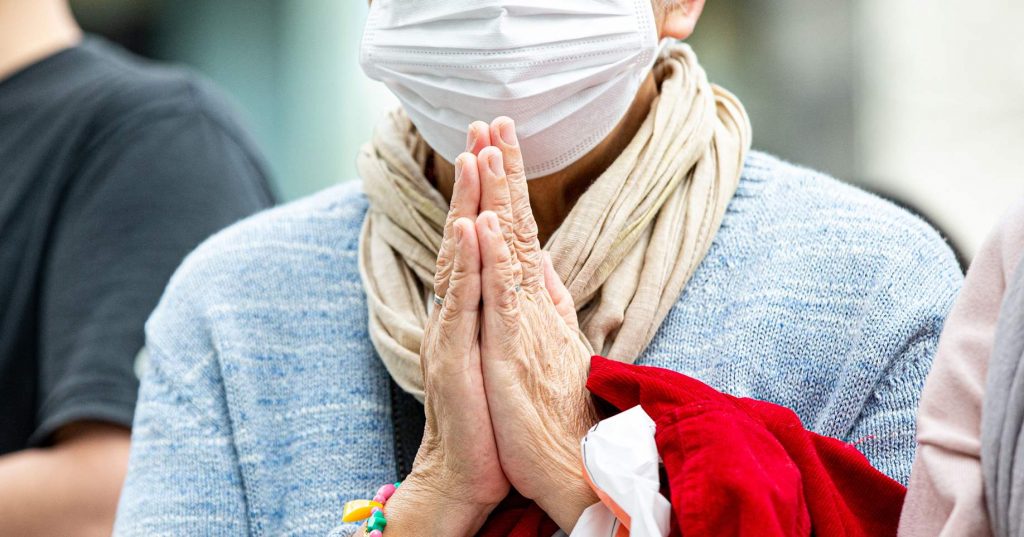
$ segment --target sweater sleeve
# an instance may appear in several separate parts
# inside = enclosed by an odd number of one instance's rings
[[[351,537],[355,536],[361,527],[360,525],[350,524],[342,524],[332,529],[329,533],[327,537]]]
[[[146,363],[136,410],[128,474],[120,501],[114,532],[116,536],[187,535],[231,536],[250,534],[247,499],[228,409],[225,387],[205,300],[212,291],[202,284],[218,267],[196,262],[196,253],[178,271],[146,327]]]
[[[869,363],[878,372],[851,371],[850,378],[870,383],[864,391],[857,391],[857,398],[847,402],[855,413],[851,422],[842,429],[829,431],[825,434],[852,444],[865,455],[874,467],[904,485],[908,485],[916,446],[915,430],[922,389],[932,365],[944,325],[963,282],[963,276],[947,245],[933,230],[922,223],[915,229],[906,229],[899,246],[889,240],[882,253],[890,260],[887,269],[879,272],[877,282],[864,306],[865,310],[864,323],[858,329],[860,340],[856,351],[862,355],[862,363]]]
[[[240,471],[230,432],[224,419],[201,411],[197,403],[176,387],[176,381],[163,370],[162,365],[169,357],[160,350],[151,346],[148,350],[150,364],[140,392],[132,438],[132,449],[128,474],[120,502],[114,535],[120,536],[181,535],[200,533],[213,536],[248,534],[245,500],[242,491]]]
[[[915,423],[921,391],[936,351],[937,342],[942,324],[928,328],[923,328],[914,341],[908,342],[905,348],[893,361],[891,370],[882,379],[868,397],[861,414],[851,431],[844,439],[864,454],[875,468],[905,485],[909,482],[915,446]]]

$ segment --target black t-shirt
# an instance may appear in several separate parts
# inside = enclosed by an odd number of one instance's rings
[[[273,203],[262,159],[218,95],[186,71],[153,65],[93,36],[76,47],[64,50],[0,80],[0,454],[46,444],[61,426],[80,420],[95,420],[130,426],[138,387],[132,364],[144,344],[143,326],[175,268],[189,251],[218,230]]]

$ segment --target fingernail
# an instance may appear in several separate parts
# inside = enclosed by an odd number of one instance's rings
[[[477,140],[476,131],[472,124],[468,127],[467,136],[467,142],[466,151],[471,152],[475,146]]]
[[[463,231],[462,226],[456,224],[455,229],[455,237],[456,243],[457,245],[461,245],[463,237]]]
[[[499,151],[495,151],[490,154],[489,160],[489,165],[492,172],[497,176],[501,176],[503,173],[503,166],[502,155]]]
[[[513,146],[517,145],[517,138],[514,120],[508,119],[500,126],[500,136],[502,140],[506,145]]]
[[[464,165],[462,156],[456,159],[455,166],[455,181],[458,182],[461,177],[462,172]]]

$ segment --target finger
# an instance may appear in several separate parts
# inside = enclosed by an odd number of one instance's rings
[[[485,211],[477,218],[477,232],[480,244],[481,266],[481,280],[483,303],[483,325],[485,333],[485,340],[490,337],[499,337],[506,341],[510,341],[510,331],[518,327],[519,302],[511,256],[500,229],[498,218],[493,212]],[[490,342],[501,346],[501,341],[493,340]]]
[[[480,184],[477,160],[476,156],[470,153],[463,153],[455,161],[456,177],[450,209],[447,217],[435,272],[434,291],[438,297],[445,297],[448,291],[450,277],[452,272],[454,251],[453,224],[460,218],[466,218],[474,222],[479,212]]]
[[[576,312],[574,302],[570,293],[555,270],[549,252],[544,252],[542,257],[543,261],[543,268],[545,287],[558,313],[570,327],[579,329],[577,313]]]
[[[478,155],[484,148],[492,145],[490,131],[490,126],[486,123],[482,121],[475,121],[469,125],[467,133],[467,140],[466,151],[474,155]]]
[[[522,286],[525,291],[532,293],[541,292],[544,278],[542,265],[541,246],[538,239],[538,228],[531,208],[523,158],[516,131],[516,126],[513,120],[507,117],[498,117],[490,126],[490,140],[502,153],[509,191],[513,221],[514,247],[515,255],[522,268]]]
[[[439,313],[440,333],[442,338],[446,338],[453,343],[449,348],[459,348],[465,342],[466,352],[455,352],[462,358],[468,357],[468,348],[477,340],[478,319],[481,296],[480,254],[474,222],[467,218],[458,218],[453,226],[454,260],[450,284]]]
[[[479,346],[480,271],[479,251],[474,221],[460,217],[453,226],[453,233],[455,248],[452,274],[448,293],[437,312],[437,318],[431,330],[435,335],[431,340],[430,352],[426,353],[421,361],[424,378],[424,390],[428,408],[442,401],[459,401],[464,402],[485,400],[487,395],[483,394],[479,352],[473,352]],[[426,412],[434,420],[429,423],[435,429],[449,429],[466,425],[462,423],[437,423],[436,410]]]
[[[516,284],[520,283],[522,270],[516,255],[515,240],[510,192],[504,167],[503,156],[498,148],[491,146],[481,151],[478,158],[478,171],[481,186],[480,211],[491,211],[497,216],[502,236],[509,252]]]

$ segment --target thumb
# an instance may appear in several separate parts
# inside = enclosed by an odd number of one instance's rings
[[[554,268],[550,253],[545,251],[543,254],[543,266],[545,286],[550,297],[558,313],[569,326],[579,331],[579,326],[574,301],[571,295]]]

